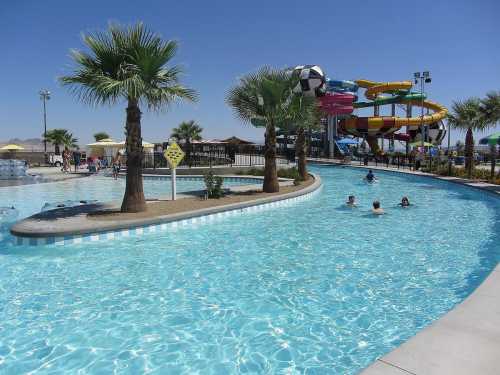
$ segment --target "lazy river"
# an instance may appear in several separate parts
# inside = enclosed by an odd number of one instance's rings
[[[490,194],[462,186],[427,178],[378,172],[379,184],[367,185],[361,180],[366,171],[347,168],[318,166],[311,169],[320,175],[324,186],[320,192],[307,200],[277,209],[226,217],[215,221],[180,227],[173,231],[101,242],[59,246],[13,246],[4,227],[0,250],[0,373],[79,373],[236,374],[355,374],[444,314],[471,293],[499,262],[500,200]],[[124,186],[108,178],[0,188],[0,206],[17,206],[22,217],[37,212],[49,199],[120,199]],[[156,181],[145,181],[145,190],[151,198],[165,193]],[[370,214],[371,201],[379,199],[387,214],[376,218]],[[357,197],[359,208],[347,209],[343,204],[350,193]],[[396,207],[403,195],[408,196],[412,205],[408,210]]]

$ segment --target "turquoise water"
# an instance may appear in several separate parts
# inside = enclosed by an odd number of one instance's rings
[[[20,217],[25,217],[39,212],[45,203],[52,204],[65,201],[96,200],[103,202],[115,201],[121,202],[125,188],[125,178],[115,180],[110,177],[98,176],[93,177],[73,179],[54,183],[45,183],[7,187],[0,187],[0,207],[14,205],[20,212]],[[161,178],[153,178],[144,179],[144,191],[147,199],[166,198],[171,198],[171,181],[169,177]],[[202,179],[191,179],[179,177],[177,181],[177,193],[206,189]],[[244,179],[241,181],[225,180],[223,187],[252,184],[256,182]]]
[[[315,167],[323,180],[324,188],[311,199],[283,208],[223,218],[213,222],[177,228],[176,232],[151,234],[115,241],[58,247],[53,246],[30,248],[4,246],[0,251],[0,373],[86,373],[229,374],[354,374],[448,311],[467,296],[487,275],[499,260],[500,200],[485,193],[435,180],[379,172],[380,184],[368,185],[361,181],[364,171],[329,167]],[[42,185],[32,185],[22,194],[0,194],[0,205],[12,204],[39,209],[45,198],[39,191]],[[370,203],[378,198],[388,214],[378,218],[369,214]],[[356,209],[346,209],[342,204],[350,193],[357,196],[360,206]],[[396,206],[403,194],[415,205],[405,210]],[[66,198],[70,192],[53,183],[51,190]],[[94,192],[94,196],[104,195],[108,186]]]

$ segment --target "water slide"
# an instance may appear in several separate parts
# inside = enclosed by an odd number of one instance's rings
[[[422,107],[433,112],[421,117],[406,117],[386,116],[354,117],[341,120],[340,125],[341,129],[345,132],[358,137],[365,137],[371,148],[375,152],[379,151],[376,138],[387,136],[394,133],[405,126],[412,127],[417,127],[422,124],[427,125],[438,122],[445,118],[447,111],[445,107],[439,104],[428,100],[420,93],[415,93],[410,91],[413,85],[411,81],[391,82],[377,82],[366,80],[358,80],[354,82],[360,87],[366,89],[365,96],[371,102],[361,102],[353,103],[353,108],[360,108],[390,104],[407,104],[417,107]],[[380,94],[390,94],[389,96]]]

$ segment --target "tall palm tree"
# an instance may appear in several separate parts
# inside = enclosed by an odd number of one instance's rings
[[[481,105],[480,109],[481,113],[488,127],[495,127],[500,121],[500,91],[496,92],[491,92],[487,93],[486,97],[481,100]],[[490,177],[493,179],[495,175],[496,162],[497,150],[496,152],[497,145],[492,144],[494,145],[490,145],[491,164]]]
[[[294,96],[290,102],[288,111],[289,123],[292,124],[288,127],[296,133],[295,150],[298,162],[297,164],[300,177],[300,179],[304,181],[308,179],[309,175],[307,171],[306,152],[307,145],[306,138],[306,132],[310,132],[320,127],[321,112],[316,102],[315,98],[302,96]]]
[[[289,100],[294,96],[292,90],[298,79],[287,71],[263,67],[258,72],[248,74],[239,80],[239,84],[231,89],[227,94],[226,101],[234,110],[237,116],[246,123],[258,123],[265,126],[265,149],[264,154],[265,158],[263,191],[270,193],[279,191],[276,161],[276,129],[279,124],[287,120]]]
[[[144,211],[146,207],[143,189],[142,172],[143,151],[141,129],[141,106],[147,106],[149,110],[158,111],[165,108],[174,101],[181,99],[196,100],[196,95],[194,91],[179,84],[180,67],[167,65],[175,55],[177,48],[177,42],[165,40],[139,23],[133,26],[125,27],[111,24],[107,32],[98,32],[85,35],[83,39],[88,51],[72,51],[72,57],[76,65],[73,74],[59,78],[60,82],[69,88],[82,102],[93,105],[115,104],[119,102],[126,102],[126,144],[127,164],[126,187],[121,208],[121,212],[137,212]]]
[[[93,135],[95,139],[96,143],[97,142],[101,140],[110,138],[110,136],[105,132],[98,132]]]
[[[298,150],[298,170],[299,174],[303,180],[307,180],[309,176],[307,169],[306,155],[306,151],[309,145],[306,139],[306,131],[310,136],[313,131],[321,129],[321,119],[324,115],[319,109],[315,103],[307,109],[304,119],[298,123],[298,127],[296,143],[296,150]]]
[[[453,128],[466,130],[465,147],[465,167],[467,171],[468,178],[471,178],[474,161],[473,159],[474,153],[474,147],[473,130],[483,130],[487,125],[484,118],[481,113],[481,101],[477,98],[470,98],[463,101],[459,101],[453,102],[451,111],[448,115],[448,122]]]
[[[69,131],[65,129],[53,129],[46,132],[45,140],[53,144],[55,148],[55,152],[56,156],[61,154],[60,150],[60,146],[66,144],[68,140],[68,136],[72,137],[71,133],[67,132]]]

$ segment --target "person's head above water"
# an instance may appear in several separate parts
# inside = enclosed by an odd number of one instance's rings
[[[380,207],[380,202],[378,201],[374,201],[373,204],[373,208],[375,209],[379,209]]]
[[[409,206],[410,204],[408,197],[404,196],[402,199],[401,204],[403,206]]]
[[[348,195],[348,203],[354,203],[355,201],[355,197],[354,195],[350,195],[349,197]]]

